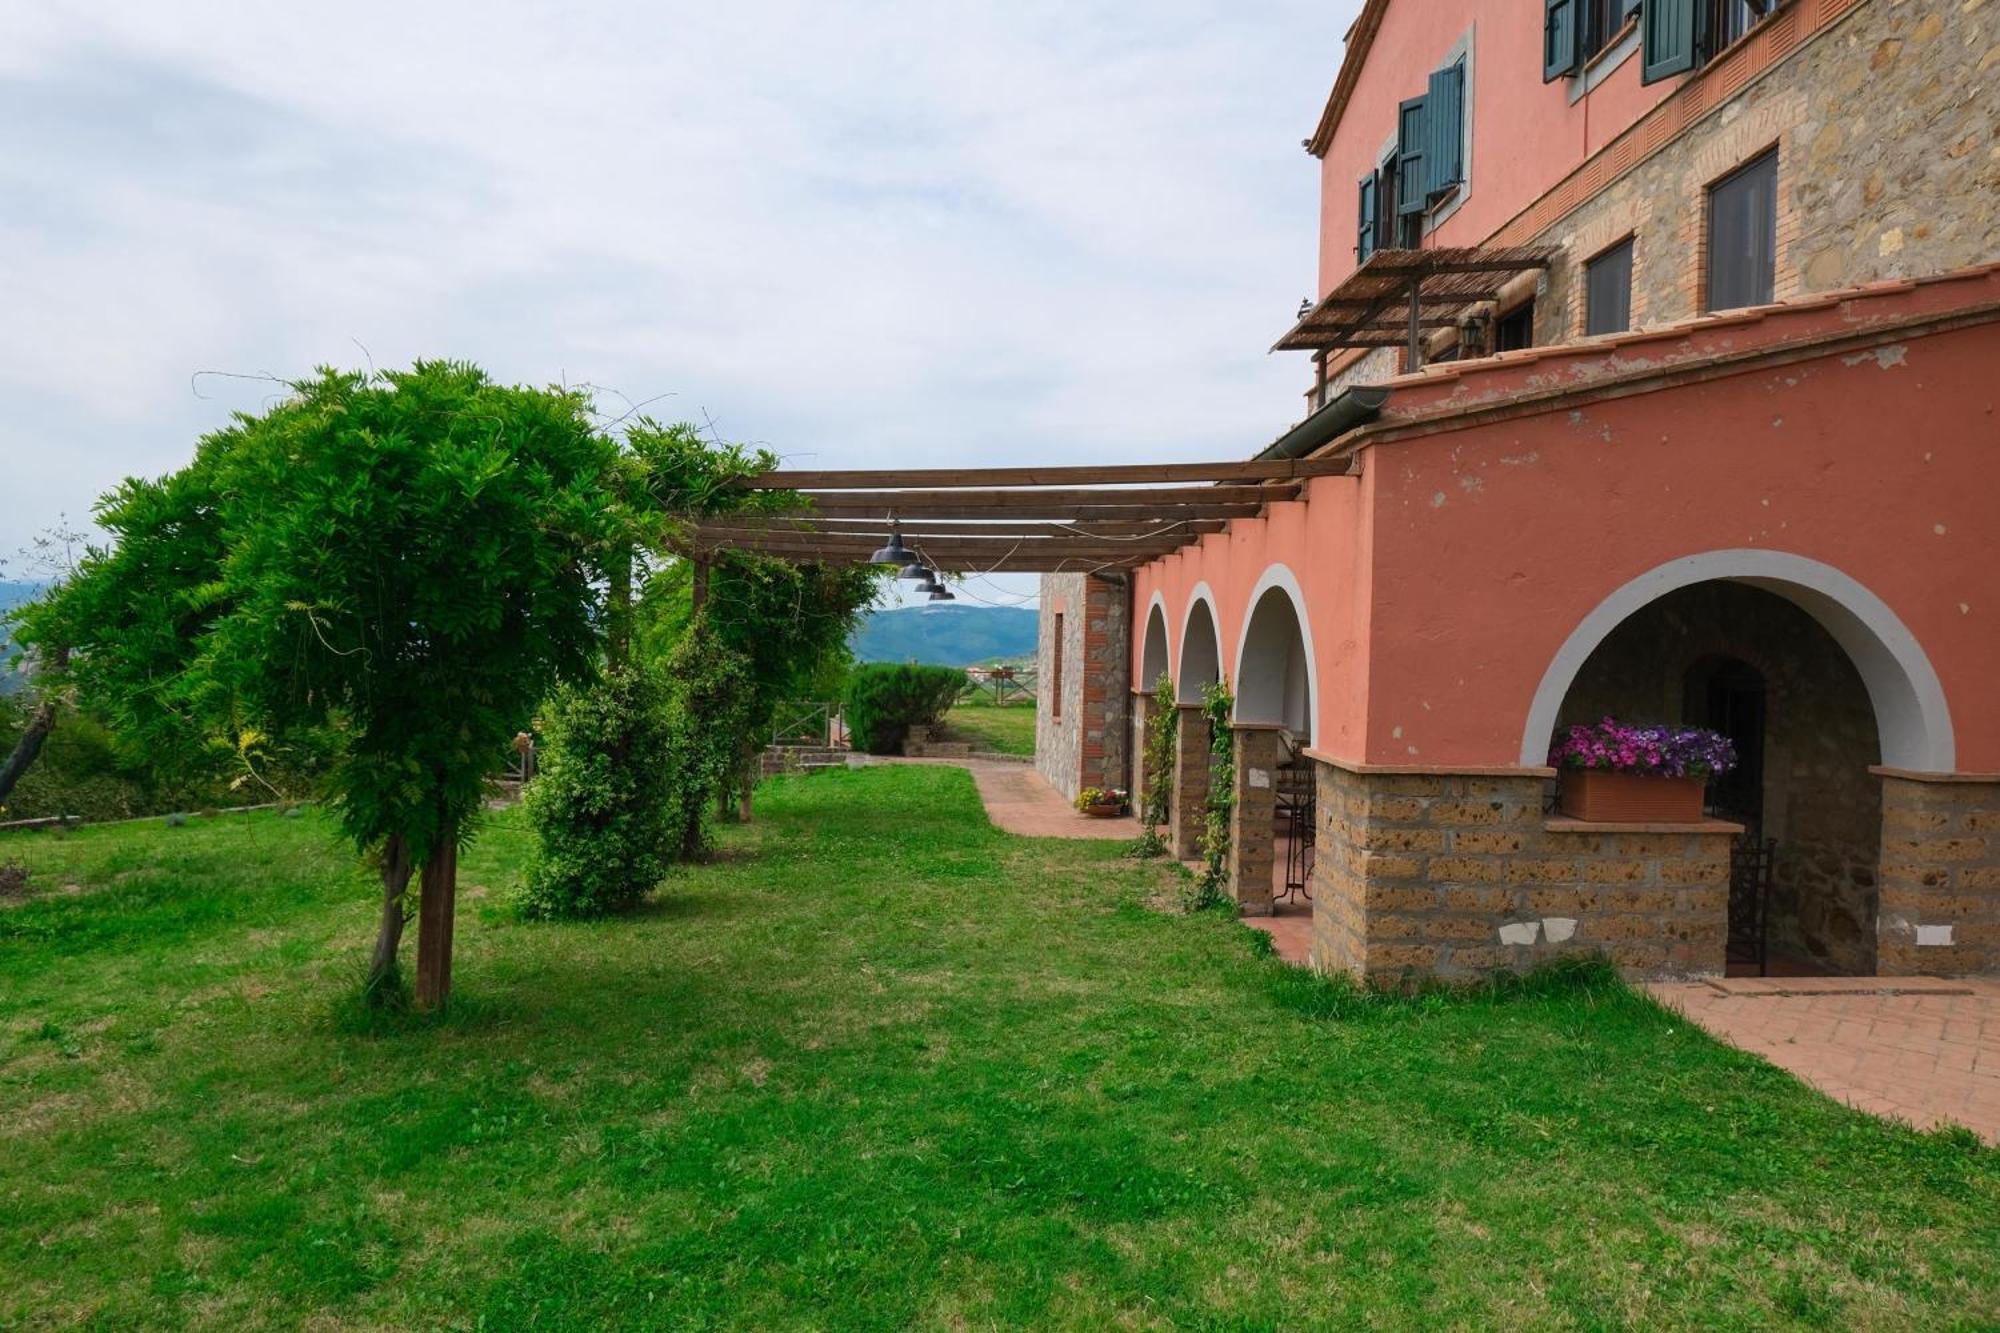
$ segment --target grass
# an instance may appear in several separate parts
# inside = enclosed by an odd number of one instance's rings
[[[969,741],[978,749],[1013,755],[1032,756],[1035,748],[1035,705],[1032,698],[1018,697],[1003,705],[995,705],[990,694],[975,695],[954,705],[946,719],[946,741]]]
[[[371,1020],[353,1001],[371,923],[371,888],[317,816],[256,815],[0,838],[0,855],[31,866],[30,900],[0,909],[0,1327],[904,1327],[1641,1326],[1992,1327],[2000,1315],[2000,1156],[1960,1134],[1923,1135],[1838,1107],[1752,1057],[1724,1048],[1597,972],[1546,976],[1494,993],[1392,1000],[1362,996],[1266,959],[1237,922],[1158,911],[1171,871],[1121,858],[1117,844],[1025,841],[990,830],[960,769],[886,766],[777,781],[717,864],[678,873],[638,916],[589,926],[526,925],[504,910],[528,840],[515,815],[500,816],[465,855],[454,1008],[445,1019]]]

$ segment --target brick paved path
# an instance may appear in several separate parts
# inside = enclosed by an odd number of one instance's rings
[[[880,757],[871,762],[948,764],[969,770],[992,822],[1004,831],[1025,836],[1081,839],[1134,840],[1140,835],[1136,817],[1101,819],[1082,815],[1027,763],[975,758],[908,758]]]
[[[1963,1124],[1990,1142],[2000,1143],[2000,981],[1929,978],[1780,978],[1772,977],[1649,984],[1650,993],[1725,1041],[1764,1057],[1835,1098],[1863,1110],[1930,1128],[1946,1123]]]

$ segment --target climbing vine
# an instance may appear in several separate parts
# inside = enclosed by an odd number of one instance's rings
[[[1195,888],[1193,906],[1197,909],[1218,906],[1227,900],[1227,885],[1234,800],[1233,697],[1224,681],[1215,681],[1204,689],[1202,707],[1211,731],[1211,755],[1209,789],[1203,828],[1199,841],[1204,868]]]
[[[1133,856],[1147,858],[1161,856],[1169,849],[1158,829],[1169,822],[1176,754],[1178,711],[1174,686],[1170,677],[1162,672],[1152,692],[1151,707],[1144,734],[1144,764],[1146,779],[1141,808],[1142,834],[1132,849]]]

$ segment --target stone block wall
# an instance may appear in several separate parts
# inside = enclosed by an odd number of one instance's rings
[[[1036,756],[1037,769],[1061,794],[1072,798],[1086,786],[1111,787],[1128,785],[1130,640],[1129,587],[1125,582],[1081,574],[1043,575],[1038,646]],[[1058,619],[1063,629],[1059,645],[1056,633]]]
[[[1176,756],[1170,805],[1169,838],[1173,855],[1180,860],[1194,859],[1199,853],[1198,840],[1203,829],[1209,788],[1212,730],[1205,711],[1200,705],[1181,705],[1176,731]]]
[[[1237,727],[1233,738],[1234,798],[1231,816],[1229,893],[1243,915],[1268,915],[1272,912],[1276,837],[1276,771],[1282,756],[1282,729],[1276,726],[1247,725]]]
[[[1865,0],[1602,191],[1535,235],[1501,234],[1500,243],[1558,243],[1565,253],[1547,273],[1536,302],[1536,344],[1564,342],[1582,332],[1582,266],[1605,247],[1633,236],[1633,321],[1659,323],[1698,316],[1705,302],[1707,186],[1773,146],[1778,150],[1778,243],[1775,295],[1779,301],[1873,281],[1935,273],[1992,260],[2000,242],[2000,100],[1991,91],[2000,74],[2000,6],[1948,0]],[[1772,23],[1794,22],[1782,10]]]
[[[1878,970],[1883,975],[2000,975],[2000,781],[1919,780],[1886,775],[1882,780],[1882,848]]]
[[[1522,971],[1561,955],[1601,955],[1634,977],[1719,975],[1724,967],[1731,824],[1704,824],[1699,831],[1580,825],[1544,816],[1545,777],[1358,772],[1318,761],[1318,845],[1313,874],[1313,966],[1390,986],[1424,978],[1468,980],[1502,969]]]

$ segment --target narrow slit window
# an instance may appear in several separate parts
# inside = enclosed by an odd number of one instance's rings
[[[1059,720],[1062,715],[1065,639],[1065,617],[1063,612],[1056,612],[1053,617],[1052,687],[1051,694],[1052,704],[1051,717]]]

